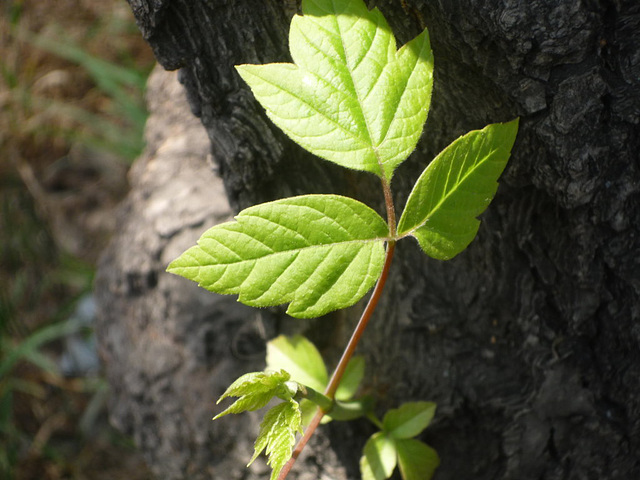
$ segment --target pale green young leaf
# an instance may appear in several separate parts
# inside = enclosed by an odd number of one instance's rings
[[[311,342],[301,335],[289,336],[281,335],[267,343],[267,350],[266,361],[268,369],[278,370],[281,369],[286,370],[290,374],[292,379],[317,391],[321,392],[325,389],[328,379],[327,371],[323,360],[320,354],[316,348]]]
[[[267,352],[266,359],[267,369],[274,370],[284,370],[291,375],[291,379],[320,392],[324,391],[328,383],[328,376],[325,364],[316,347],[307,339],[301,335],[287,336],[281,335],[267,343]],[[365,361],[363,356],[354,356],[349,362],[335,395],[336,400],[346,401],[354,396],[364,376]]]
[[[422,442],[414,439],[400,439],[396,441],[398,461],[398,466],[403,480],[430,480],[439,464],[439,458],[435,450]]]
[[[396,467],[397,459],[397,453],[394,439],[383,432],[377,432],[369,438],[364,447],[362,456],[360,460],[360,468],[362,480],[384,480],[390,477]]]
[[[335,395],[336,400],[346,401],[352,398],[357,391],[364,376],[365,366],[365,360],[363,356],[355,356],[349,361]]]
[[[385,19],[377,9],[369,11],[361,0],[303,0],[303,16],[296,15],[292,20],[289,41],[293,64],[242,65],[236,67],[270,117],[289,137],[314,154],[348,168],[365,171],[390,179],[394,170],[415,148],[428,112],[432,86],[433,59],[427,30],[396,52],[396,41]]]
[[[233,403],[233,404],[213,418],[215,420],[225,415],[233,413],[235,414],[247,411],[253,411],[263,407],[284,388],[287,388],[285,384],[290,379],[290,375],[286,372],[282,370],[278,372],[253,372],[245,374],[232,383],[218,400],[217,403],[228,397],[241,397]]]
[[[437,259],[448,260],[464,250],[476,235],[480,222],[476,217],[485,210],[494,196],[498,186],[497,181],[507,162],[518,130],[518,119],[507,123],[490,125],[479,131],[473,131],[457,139],[437,156],[425,170],[416,183],[410,195],[406,206],[398,225],[398,236],[412,235],[417,239],[422,249],[430,256]]]
[[[269,391],[265,392],[258,392],[242,396],[226,409],[214,417],[213,420],[216,420],[228,414],[237,414],[249,411],[255,411],[267,405],[275,395],[276,391]]]
[[[409,402],[402,404],[399,408],[390,410],[384,416],[383,421],[384,431],[396,439],[404,439],[413,437],[421,433],[430,423],[435,413],[436,404],[432,402],[422,402]]]
[[[284,465],[290,459],[295,441],[296,433],[302,433],[301,426],[301,415],[298,403],[292,400],[277,405],[267,412],[260,426],[260,430],[255,445],[255,452],[248,465],[250,465],[266,448],[266,453],[268,457],[267,463],[272,467],[272,471],[271,480],[276,479]]]
[[[287,371],[279,370],[281,371],[261,372],[252,372],[244,374],[233,382],[222,395],[218,400],[217,403],[228,397],[238,397],[249,394],[259,392],[264,392],[274,390],[279,386],[283,384],[290,379],[290,375]]]
[[[169,265],[168,271],[192,280],[210,291],[225,294],[239,294],[239,301],[251,306],[261,307],[272,306],[290,302],[287,313],[294,317],[310,318],[353,305],[373,286],[381,272],[384,259],[384,243],[389,237],[388,225],[375,211],[355,199],[334,195],[305,195],[258,205],[244,210],[236,217],[236,221],[215,226],[204,233],[196,246],[189,249]]]

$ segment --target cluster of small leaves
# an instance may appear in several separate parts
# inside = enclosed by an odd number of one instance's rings
[[[265,450],[269,458],[268,463],[272,468],[272,479],[277,478],[280,471],[291,455],[296,433],[301,431],[304,416],[308,420],[318,407],[304,397],[310,389],[322,392],[328,383],[328,376],[326,367],[319,352],[312,343],[300,335],[291,337],[280,336],[267,343],[267,371],[247,373],[238,378],[219,398],[218,403],[229,397],[239,397],[230,406],[214,417],[214,420],[231,413],[236,414],[248,411],[254,411],[264,407],[276,397],[284,401],[271,408],[263,418],[255,445],[255,451],[249,465]],[[349,364],[336,394],[336,400],[348,401],[356,393],[364,374],[364,358],[355,356]]]
[[[409,402],[396,409],[388,411],[382,421],[382,431],[373,434],[365,444],[360,462],[362,480],[384,480],[390,477],[397,465],[404,480],[429,480],[439,464],[438,454],[431,447],[413,437],[419,435],[430,423],[435,413],[435,404],[431,402]]]
[[[249,466],[264,450],[268,457],[268,463],[273,469],[271,479],[277,478],[281,469],[290,457],[295,440],[296,433],[301,431],[305,409],[312,413],[318,406],[305,398],[300,399],[310,389],[323,390],[328,380],[326,367],[319,352],[311,342],[300,335],[291,337],[280,336],[267,343],[267,371],[248,373],[236,380],[219,399],[218,403],[228,397],[240,397],[233,404],[216,416],[214,420],[230,413],[239,413],[256,410],[265,406],[274,398],[280,398],[283,402],[271,408],[264,417]],[[403,480],[429,480],[439,462],[437,454],[427,445],[413,438],[421,433],[430,423],[435,412],[435,404],[428,402],[405,403],[400,408],[388,411],[381,423],[372,412],[372,404],[351,399],[358,389],[364,373],[364,359],[356,356],[350,364],[338,390],[335,405],[339,411],[345,404],[353,408],[346,411],[354,414],[347,419],[367,416],[382,428],[370,438],[365,445],[360,463],[363,480],[383,480],[389,477],[398,465]]]
[[[355,416],[367,416],[374,419],[375,423],[381,427],[381,431],[374,434],[365,445],[360,463],[362,476],[362,480],[384,480],[390,477],[397,465],[404,480],[430,480],[439,463],[438,455],[431,447],[414,438],[427,428],[434,416],[436,405],[431,402],[411,402],[403,404],[400,408],[388,411],[381,422],[376,420],[369,403],[356,400],[351,403],[358,406]],[[323,390],[328,381],[327,370],[320,354],[314,345],[305,337],[298,335],[291,337],[282,335],[267,343],[267,369],[290,372],[292,380],[319,391]],[[354,357],[348,366],[336,394],[337,404],[351,400],[356,393],[363,377],[365,364],[364,357]],[[318,408],[308,400],[302,400],[301,405],[305,403],[314,408]]]
[[[214,420],[231,413],[237,414],[246,411],[253,411],[264,407],[275,397],[285,400],[269,410],[261,423],[259,433],[255,445],[255,452],[248,464],[248,467],[264,450],[269,458],[268,463],[272,468],[271,480],[276,479],[280,471],[291,456],[297,432],[302,433],[302,423],[300,404],[292,398],[300,390],[300,385],[296,382],[290,381],[290,375],[281,369],[280,371],[247,373],[236,380],[224,393],[219,399],[218,403],[229,397],[239,397],[232,405],[213,418]]]

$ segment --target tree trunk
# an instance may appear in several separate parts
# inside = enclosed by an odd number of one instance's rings
[[[469,249],[448,263],[427,259],[413,242],[401,242],[383,303],[364,336],[360,349],[367,359],[367,387],[376,393],[381,410],[409,400],[433,400],[439,405],[435,421],[423,437],[442,457],[435,479],[573,479],[632,480],[640,477],[640,34],[640,5],[635,1],[473,0],[376,1],[402,44],[428,26],[436,63],[432,108],[419,148],[395,175],[396,204],[403,205],[412,184],[433,155],[465,131],[521,115],[520,132],[496,198],[482,218],[480,233]],[[264,464],[243,472],[257,423],[254,414],[212,423],[213,402],[236,375],[262,368],[264,341],[281,332],[305,331],[334,362],[360,312],[360,306],[316,321],[288,321],[280,308],[258,311],[236,305],[232,298],[209,294],[163,271],[167,263],[209,226],[227,215],[228,207],[220,209],[209,199],[216,180],[199,148],[189,160],[148,157],[137,164],[132,193],[121,214],[122,230],[104,257],[97,285],[102,314],[99,333],[114,394],[112,418],[123,429],[133,434],[160,479],[267,478]],[[233,209],[294,194],[335,192],[355,196],[382,211],[378,182],[368,174],[344,171],[309,155],[287,139],[269,121],[232,68],[234,64],[288,61],[287,32],[295,2],[268,0],[129,0],[142,32],[166,70],[178,69],[193,113],[199,117],[211,143],[211,153]],[[332,423],[313,441],[292,478],[357,478],[360,450],[371,430],[366,422]],[[187,116],[164,117],[171,125],[185,124]]]

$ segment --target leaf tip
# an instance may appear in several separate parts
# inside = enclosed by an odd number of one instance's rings
[[[519,127],[520,117],[517,117],[512,120],[501,124],[507,134],[511,138],[511,143],[509,146],[510,149],[512,147],[516,137]]]
[[[228,414],[229,413],[229,409],[225,409],[225,410],[219,413],[212,418],[212,421],[214,421]]]
[[[172,262],[167,266],[165,271],[168,273],[175,274],[176,274],[176,267],[174,264],[175,260],[174,262]]]

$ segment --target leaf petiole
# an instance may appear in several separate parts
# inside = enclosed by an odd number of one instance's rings
[[[332,412],[335,406],[335,400],[307,386],[300,385],[298,392],[294,399],[298,401],[302,399],[306,399],[309,400],[315,404],[326,414]]]
[[[368,420],[369,420],[377,427],[382,431],[384,428],[382,421],[372,412],[369,412],[366,416]]]

